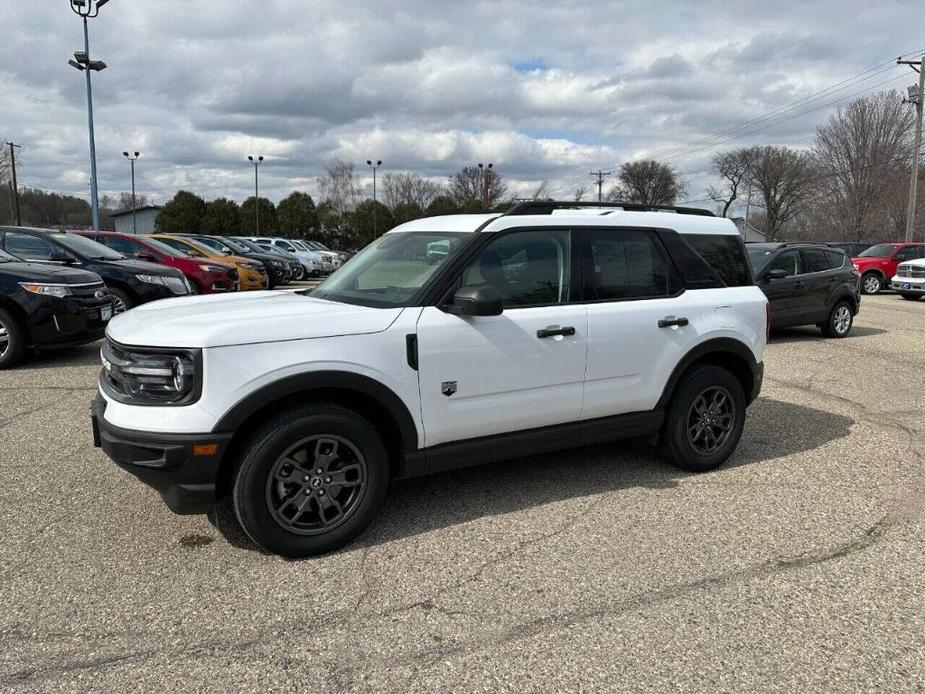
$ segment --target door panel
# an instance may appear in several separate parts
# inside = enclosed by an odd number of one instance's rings
[[[783,269],[789,274],[783,279],[763,280],[761,286],[771,306],[772,326],[777,327],[796,324],[793,322],[798,319],[798,302],[796,298],[800,288],[800,283],[797,277],[800,270],[799,261],[799,253],[795,250],[783,252],[772,260],[762,273],[765,277],[770,270]]]
[[[587,346],[587,311],[585,305],[567,305],[506,309],[500,316],[464,317],[449,314],[434,306],[424,308],[418,323],[418,356],[422,414],[426,446],[458,440],[544,426],[577,420],[580,416]],[[536,332],[552,326],[576,328],[574,335],[538,338]]]

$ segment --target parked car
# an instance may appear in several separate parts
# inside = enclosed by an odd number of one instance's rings
[[[181,235],[159,234],[153,234],[148,236],[160,241],[171,247],[192,257],[208,259],[215,261],[223,261],[234,265],[237,271],[238,281],[238,287],[241,291],[266,289],[269,285],[269,278],[265,267],[261,262],[238,256],[225,254],[187,237]]]
[[[334,269],[334,260],[331,254],[323,252],[298,239],[293,239],[288,241],[298,249],[308,252],[315,253],[320,260],[322,265],[322,274],[330,274]]]
[[[332,251],[319,242],[302,239],[297,241],[310,250],[317,251],[330,260],[331,266],[331,271],[338,269],[344,263],[340,253]]]
[[[896,275],[891,278],[891,287],[898,292],[903,299],[916,301],[925,294],[925,259],[918,259],[899,263]]]
[[[241,237],[232,237],[234,241],[244,245],[248,248],[255,252],[264,253],[269,253],[281,258],[287,262],[289,266],[289,273],[291,281],[299,281],[305,278],[308,274],[305,267],[297,256],[274,246],[261,246],[251,240]]]
[[[98,242],[127,257],[168,266],[177,269],[186,277],[190,287],[190,293],[197,294],[224,293],[236,291],[238,286],[237,271],[234,266],[225,262],[192,257],[154,238],[116,232],[84,231],[76,231],[75,233]]]
[[[747,248],[758,285],[768,298],[772,328],[816,324],[827,337],[840,338],[847,337],[860,307],[859,273],[854,269],[845,251],[822,245],[797,243],[750,243]]]
[[[0,250],[0,370],[16,366],[29,348],[40,350],[66,347],[88,343],[102,338],[106,325],[113,314],[112,300],[99,276],[91,272],[71,267],[58,267],[37,263],[29,263]]]
[[[248,239],[263,247],[274,247],[292,254],[296,256],[302,263],[305,269],[307,277],[319,277],[324,271],[322,255],[316,251],[311,251],[293,244],[290,240],[274,237],[248,237]]]
[[[90,271],[100,276],[113,300],[114,313],[119,314],[143,303],[189,294],[190,288],[184,276],[178,270],[153,263],[128,258],[124,255],[74,232],[69,232],[23,227],[0,227],[0,246],[10,254],[28,261],[71,266]]]
[[[290,274],[288,264],[276,256],[262,251],[256,252],[252,249],[231,239],[219,236],[190,234],[188,237],[226,256],[238,256],[262,263],[266,270],[269,278],[268,288],[286,284],[290,281]]]
[[[898,263],[925,257],[925,244],[919,243],[885,243],[872,246],[852,259],[854,266],[861,274],[861,289],[866,294],[876,294],[889,286],[891,277],[895,276]]]
[[[826,245],[845,251],[849,257],[856,257],[875,244],[868,242],[828,242]]]
[[[703,472],[722,464],[735,450],[744,426],[746,408],[761,391],[768,302],[753,281],[736,226],[702,211],[671,207],[670,214],[632,205],[599,206],[596,214],[568,213],[581,203],[525,202],[506,212],[421,219],[401,225],[375,241],[315,290],[192,298],[182,305],[144,308],[117,318],[108,326],[99,394],[93,405],[94,441],[118,464],[160,491],[167,505],[176,512],[199,513],[221,503],[234,512],[249,536],[264,549],[295,558],[332,550],[360,534],[382,506],[390,480],[627,437],[658,435],[666,459],[685,470]],[[684,240],[696,239],[733,261],[724,278]],[[158,389],[139,392],[132,364],[157,365]],[[436,244],[450,247],[442,262],[428,263],[428,249]]]

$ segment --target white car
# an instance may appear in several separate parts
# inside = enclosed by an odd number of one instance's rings
[[[890,285],[897,291],[902,298],[917,302],[925,293],[925,257],[917,260],[909,260],[896,266],[896,273],[890,281]]]
[[[92,414],[95,441],[115,462],[160,491],[169,508],[179,513],[204,513],[218,503],[231,508],[252,540],[269,551],[295,558],[333,550],[360,534],[383,504],[390,480],[629,437],[657,436],[666,460],[688,471],[712,470],[733,454],[743,430],[746,408],[760,392],[768,322],[767,300],[753,280],[743,245],[732,221],[680,207],[666,211],[550,202],[524,202],[504,214],[445,216],[408,222],[378,238],[315,290],[192,297],[143,305],[110,321],[102,350],[103,368]]]
[[[331,250],[327,248],[322,244],[318,242],[307,240],[300,240],[301,244],[311,250],[317,251],[330,260],[332,271],[338,269],[342,266],[344,259],[340,253]]]
[[[308,276],[316,277],[331,271],[325,267],[325,260],[321,253],[297,246],[292,240],[273,237],[245,237],[261,246],[274,247],[293,254],[302,262]]]

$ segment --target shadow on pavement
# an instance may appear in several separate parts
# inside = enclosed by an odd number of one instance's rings
[[[678,486],[678,480],[692,476],[659,460],[655,448],[637,439],[497,463],[432,476],[394,482],[383,510],[364,534],[348,548],[373,546],[472,521],[487,516],[501,515],[551,503],[633,488],[664,490]],[[770,464],[777,459],[815,449],[831,441],[848,435],[853,420],[847,417],[791,403],[759,398],[750,409],[742,440],[735,454],[720,470],[762,463]],[[257,549],[240,528],[232,514],[212,513],[209,520],[234,546]]]
[[[769,344],[781,343],[798,342],[815,339],[820,340],[831,340],[836,343],[840,340],[823,336],[820,330],[814,326],[803,326],[799,327],[773,329],[770,336]],[[860,326],[853,326],[848,336],[842,339],[850,341],[855,338],[865,337],[883,334],[889,332],[883,329]]]
[[[85,345],[57,350],[34,352],[29,353],[24,361],[17,369],[28,370],[78,366],[87,366],[100,365],[100,342],[96,341]]]

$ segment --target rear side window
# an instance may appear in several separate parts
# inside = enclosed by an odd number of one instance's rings
[[[669,276],[667,264],[651,236],[645,232],[630,230],[595,230],[589,232],[590,251],[592,264],[592,298],[599,300],[615,300],[660,297],[669,295]]]
[[[782,253],[772,260],[767,266],[767,271],[780,270],[784,270],[787,276],[794,276],[801,273],[800,260],[800,254],[795,250],[790,250]]]
[[[142,250],[135,242],[121,237],[111,236],[101,236],[95,240],[124,255],[131,258],[137,253]]]
[[[683,238],[719,275],[727,286],[738,286],[749,285],[753,283],[750,275],[748,261],[744,248],[738,236],[731,235],[684,234]]]
[[[839,269],[843,267],[847,259],[847,255],[831,251],[826,251],[825,255],[828,269]]]
[[[805,274],[826,271],[830,269],[829,264],[824,251],[816,249],[801,249],[802,259],[802,273]]]

